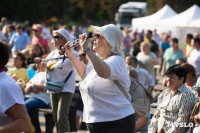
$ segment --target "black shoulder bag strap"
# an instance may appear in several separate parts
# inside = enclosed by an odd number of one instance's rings
[[[68,75],[65,80],[64,82],[65,84],[70,77],[73,72],[73,69]]]

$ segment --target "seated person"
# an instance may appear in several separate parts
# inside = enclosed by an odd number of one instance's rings
[[[46,71],[45,73],[46,68],[46,64],[44,63],[39,63],[35,66],[37,66],[37,72],[33,78],[27,83],[25,89],[24,88],[25,100],[25,105],[28,111],[28,113],[31,118],[31,120],[36,130],[36,132],[41,132],[39,122],[38,116],[38,112],[37,109],[40,108],[49,108],[50,106],[50,95],[44,91],[46,91],[46,90],[44,86],[44,82],[46,77]]]
[[[196,98],[196,102],[200,101],[199,100],[196,89],[196,85],[195,84],[197,81],[196,71],[194,67],[190,64],[186,63],[184,63],[181,65],[184,69],[185,67],[186,73],[187,71],[187,76],[185,84],[187,88],[188,88],[192,91]]]
[[[137,82],[138,80],[138,74],[136,70],[130,66],[128,66],[127,69],[130,77],[134,78]]]
[[[158,132],[158,133],[162,132],[166,132],[173,133],[171,132],[179,133],[183,133],[185,132],[187,128],[182,126],[181,125],[185,123],[188,124],[190,115],[195,104],[195,97],[193,93],[185,86],[186,76],[186,71],[182,66],[178,65],[174,65],[174,66],[169,67],[165,74],[167,77],[166,83],[168,88],[164,90],[163,91],[159,96],[158,99],[158,105],[156,110],[151,120],[151,123],[148,128],[148,132],[151,133]]]
[[[140,118],[136,120],[135,133],[147,133],[148,131],[148,127],[150,123],[151,114],[149,112],[146,116],[140,117]]]
[[[138,81],[151,92],[153,89],[155,85],[155,81],[152,75],[146,70],[138,67],[138,61],[136,57],[132,56],[127,56],[126,59],[126,63],[127,65],[132,67],[137,71],[138,75]]]
[[[151,115],[150,113],[145,116],[141,117],[137,119],[136,118],[135,132],[138,133],[146,133],[148,130],[148,126],[150,123],[150,119]],[[128,72],[130,77],[134,78],[137,82],[138,80],[138,74],[136,70],[130,66],[126,67],[128,68]]]
[[[34,44],[36,45],[31,45],[30,52],[29,50],[29,55],[30,57],[28,58],[34,58],[38,57],[42,58],[45,57],[43,58],[47,57],[44,55],[44,50],[40,44]],[[28,68],[31,69],[35,70],[36,72],[36,65],[34,64],[29,64]]]
[[[176,60],[175,63],[175,64],[180,65],[184,63],[186,63],[186,59],[184,59],[180,58]],[[162,83],[162,87],[163,85],[165,88],[166,84],[166,77],[163,77]],[[187,81],[186,80],[186,82],[187,82]]]
[[[29,119],[27,111],[24,105],[23,95],[20,88],[12,78],[6,74],[4,70],[5,66],[8,62],[9,58],[9,49],[7,45],[1,42],[0,43],[0,133],[17,133],[29,130],[30,128],[30,119]]]
[[[190,133],[199,133],[200,129],[200,102],[199,103],[198,101],[195,105],[195,106],[190,117],[190,122],[194,123],[193,124],[193,125],[194,126],[189,129]],[[195,86],[195,87],[197,91],[197,93],[199,100],[200,101],[200,78],[198,78],[197,82]]]
[[[26,57],[21,53],[16,53],[18,54],[14,56],[14,64],[13,64],[15,68],[13,69],[15,70],[9,70],[8,69],[7,74],[14,78],[14,80],[18,82],[19,83],[27,83],[29,79],[28,73],[26,69],[26,63],[25,65]]]

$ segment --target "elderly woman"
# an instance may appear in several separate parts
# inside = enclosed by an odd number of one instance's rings
[[[87,66],[75,57],[72,52],[73,48],[69,48],[69,42],[65,46],[67,55],[72,62],[79,74],[83,80],[80,86],[80,90],[82,97],[84,105],[84,110],[83,119],[87,124],[90,133],[106,133],[110,132],[117,133],[133,133],[135,126],[135,118],[134,114],[135,112],[130,102],[123,94],[114,82],[114,80],[118,80],[120,84],[124,87],[125,91],[128,93],[131,82],[130,81],[123,56],[123,52],[120,48],[120,44],[123,42],[124,38],[121,30],[112,24],[111,24],[100,27],[96,26],[91,26],[95,33],[95,37],[93,38],[93,51],[89,46],[90,39],[86,39],[86,34],[80,35],[80,45],[92,63],[88,66]],[[95,51],[96,53],[92,52]]]
[[[75,70],[71,62],[68,58],[64,59],[59,59],[51,60],[47,62],[47,76],[46,80],[56,83],[60,82],[64,83],[64,86],[60,92],[54,91],[49,91],[47,87],[47,89],[50,94],[51,104],[52,107],[54,120],[56,124],[57,132],[59,133],[70,132],[70,130],[68,118],[69,110],[72,99],[73,94],[75,90]],[[49,54],[46,59],[63,57],[60,52],[60,47],[68,42],[74,41],[73,40],[73,38],[66,29],[60,29],[58,30],[54,30],[53,33],[53,38],[52,42],[54,46],[56,49]],[[74,51],[73,52],[74,54],[78,54]]]
[[[23,94],[20,88],[16,83],[13,78],[12,78],[6,74],[4,70],[7,63],[9,59],[9,49],[7,45],[0,42],[0,102],[1,100],[0,107],[0,133],[17,133],[29,130],[30,128],[30,120],[25,106],[24,105],[24,99]]]
[[[159,61],[158,63],[158,59],[157,57],[154,53],[150,51],[150,43],[146,42],[142,42],[140,47],[141,51],[137,56],[138,61],[143,65],[141,67],[145,69],[155,78],[155,76],[154,65],[158,65]]]

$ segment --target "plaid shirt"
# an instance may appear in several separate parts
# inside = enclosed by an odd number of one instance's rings
[[[188,124],[190,115],[192,111],[195,104],[195,97],[193,93],[183,84],[182,86],[178,88],[174,94],[172,95],[169,89],[164,90],[159,96],[158,99],[158,106],[152,118],[151,123],[148,128],[148,132],[150,133],[154,133],[158,132],[163,128],[165,132],[170,133],[183,133],[186,129],[185,127],[181,127],[181,126],[176,127],[177,125],[175,124]]]
[[[197,95],[196,83],[191,89],[192,93],[195,95],[196,99],[196,103],[199,102],[198,93]]]

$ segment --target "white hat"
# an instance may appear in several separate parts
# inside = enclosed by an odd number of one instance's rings
[[[91,24],[91,28],[95,31],[100,33],[107,41],[111,46],[112,47],[111,51],[115,53],[118,53],[123,56],[123,52],[120,47],[121,47],[121,43],[124,41],[124,37],[122,31],[117,27],[113,24],[109,24],[101,27],[97,26],[92,26]]]
[[[71,35],[70,34],[67,30],[63,29],[58,29],[60,30],[53,30],[53,33],[58,33],[64,37],[67,41],[72,42],[75,40],[72,38],[75,38]]]

